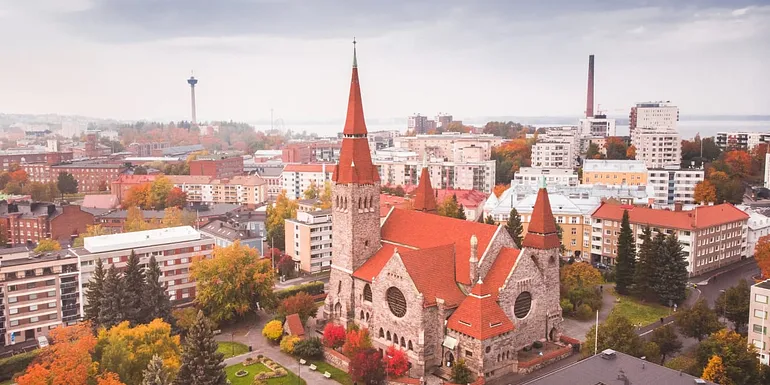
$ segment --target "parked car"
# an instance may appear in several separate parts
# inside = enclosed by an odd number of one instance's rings
[[[40,348],[44,348],[48,346],[49,344],[48,340],[46,336],[40,336],[37,338],[38,342],[38,347]]]

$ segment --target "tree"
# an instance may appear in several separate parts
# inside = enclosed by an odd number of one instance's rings
[[[485,218],[484,223],[490,225],[494,225],[496,224],[494,218],[490,215],[489,215]]]
[[[438,205],[437,209],[437,213],[440,215],[453,218],[460,218],[460,206],[458,203],[457,198],[455,194],[451,196],[447,196],[442,203]]]
[[[177,327],[181,329],[184,333],[188,332],[196,322],[198,310],[193,307],[186,307],[184,308],[171,310],[172,317],[175,322]]]
[[[747,342],[747,338],[725,328],[714,333],[698,345],[695,356],[698,368],[704,368],[704,372],[710,361],[713,356],[718,356],[722,359],[727,378],[734,384],[757,384],[760,376],[759,369],[757,362],[757,351],[754,345]]]
[[[320,192],[318,187],[315,181],[313,179],[310,184],[303,194],[305,199],[316,199],[320,196]]]
[[[164,215],[162,219],[162,227],[166,228],[171,227],[175,227],[182,226],[182,213],[180,209],[176,206],[167,207],[164,211]]]
[[[296,218],[297,206],[297,201],[288,199],[285,190],[282,190],[281,194],[277,197],[274,205],[268,205],[267,210],[266,226],[267,234],[267,239],[271,246],[285,251],[285,219]]]
[[[94,357],[100,364],[100,370],[117,373],[126,385],[138,385],[142,383],[143,375],[143,370],[147,368],[154,356],[161,357],[164,366],[174,373],[180,367],[180,337],[171,335],[171,325],[158,319],[146,324],[139,324],[132,328],[127,320],[109,329],[103,329],[99,331]]]
[[[493,192],[497,198],[500,198],[503,193],[510,187],[510,184],[499,183],[493,188]]]
[[[4,190],[5,194],[12,195],[19,195],[23,193],[23,189],[21,183],[16,181],[10,180],[6,185]]]
[[[172,187],[169,191],[166,197],[165,206],[167,208],[175,207],[177,208],[181,208],[185,206],[187,202],[187,193],[182,190],[181,188],[177,187]]]
[[[133,172],[134,175],[146,175],[148,174],[147,169],[143,166],[139,165],[139,166],[134,167]]]
[[[659,348],[659,350],[661,357],[661,365],[665,360],[666,356],[677,353],[681,350],[683,345],[676,332],[673,326],[669,324],[655,329],[652,334],[651,339]]]
[[[590,142],[586,153],[586,159],[600,159],[603,155],[601,154],[599,146],[595,143],[594,142]]]
[[[728,166],[732,176],[739,178],[743,178],[751,174],[751,156],[746,151],[740,150],[733,150],[724,154],[724,163]]]
[[[383,384],[386,378],[385,369],[381,355],[376,349],[368,348],[357,352],[350,362],[350,373],[354,380],[367,385],[378,385]]]
[[[172,373],[165,365],[163,360],[159,355],[154,355],[143,372],[143,376],[141,385],[172,385]]]
[[[124,300],[124,313],[127,319],[132,325],[136,325],[145,321],[146,317],[142,312],[143,309],[142,302],[145,291],[145,275],[143,269],[140,265],[140,261],[133,249],[129,256],[123,278],[124,282],[125,295]]]
[[[701,378],[705,380],[713,382],[717,384],[724,385],[734,385],[734,384],[727,375],[722,359],[718,355],[713,355],[704,369]]]
[[[472,371],[467,366],[464,359],[459,359],[454,365],[451,370],[451,378],[452,382],[459,384],[469,384],[474,381],[474,377]]]
[[[686,337],[695,338],[699,341],[702,341],[704,337],[719,330],[722,326],[719,321],[714,311],[710,309],[705,299],[701,298],[691,307],[686,309],[682,309],[675,313],[675,324],[681,333]]]
[[[217,323],[230,319],[235,315],[242,315],[249,311],[259,302],[262,307],[270,308],[274,306],[275,298],[273,293],[274,273],[269,259],[259,259],[257,251],[251,247],[242,246],[238,241],[231,245],[226,247],[215,248],[211,259],[196,257],[193,261],[190,272],[191,278],[196,281],[196,300]]]
[[[227,381],[222,353],[217,352],[218,344],[214,339],[210,324],[201,310],[199,311],[194,325],[190,328],[182,350],[181,366],[174,382],[175,385],[225,385]]]
[[[717,201],[717,193],[715,185],[709,180],[704,180],[696,184],[694,192],[694,199],[696,203],[702,204],[713,203]]]
[[[102,286],[102,295],[99,312],[99,323],[102,327],[109,328],[118,324],[126,319],[125,309],[126,297],[125,286],[122,277],[118,275],[114,264],[109,267]]]
[[[567,265],[561,269],[561,285],[569,289],[580,287],[592,287],[601,284],[603,280],[601,273],[587,262],[578,262]]]
[[[136,207],[148,209],[152,206],[152,199],[151,197],[152,183],[144,183],[131,187],[127,192],[126,196],[121,203],[121,206],[125,209]]]
[[[521,218],[516,209],[512,208],[507,222],[505,227],[511,237],[518,248],[521,248],[522,237],[523,227],[521,222]]]
[[[346,336],[345,328],[343,326],[331,323],[327,323],[324,329],[323,334],[323,341],[324,345],[330,348],[335,349],[342,347],[345,342]]]
[[[103,235],[107,235],[109,232],[100,225],[86,225],[86,232],[78,236],[73,243],[73,247],[83,247],[85,238],[90,237]]]
[[[729,288],[720,294],[715,303],[715,308],[719,314],[726,318],[734,324],[734,331],[741,331],[747,325],[749,321],[751,289],[748,283],[745,279],[741,279],[736,285]]]
[[[300,357],[307,359],[316,359],[323,356],[323,347],[321,341],[318,337],[309,337],[301,340],[294,345],[294,354]]]
[[[129,208],[128,207],[126,220],[124,226],[124,230],[127,232],[131,232],[147,230],[151,227],[144,219],[143,214],[140,208],[136,206],[134,206]]]
[[[274,342],[278,342],[283,334],[283,329],[282,322],[278,320],[272,320],[266,324],[263,328],[262,333],[263,336]]]
[[[60,172],[57,179],[57,188],[61,194],[74,194],[78,192],[78,183],[74,176],[70,173],[66,172]]]
[[[61,246],[58,241],[51,239],[43,239],[38,242],[37,246],[34,250],[35,253],[43,253],[51,251],[57,251],[61,250]]]
[[[97,379],[96,384],[99,385],[125,385],[122,381],[121,383],[119,376],[115,373],[109,372],[104,372],[95,379]]]
[[[353,330],[347,331],[346,339],[342,349],[343,354],[352,359],[356,356],[358,352],[371,348],[372,348],[372,344],[368,329]]]
[[[629,294],[630,290],[633,284],[634,276],[634,269],[636,257],[635,238],[630,226],[628,210],[624,210],[621,225],[620,234],[618,238],[618,243],[616,263],[616,289],[618,293],[624,295]]]
[[[305,292],[300,292],[292,296],[284,299],[280,304],[278,308],[278,314],[283,318],[292,314],[298,314],[303,324],[307,321],[309,317],[315,317],[317,312],[317,308],[314,300],[312,296]]]
[[[330,181],[325,181],[323,189],[319,197],[321,201],[320,206],[321,209],[330,209],[332,206],[332,199],[333,195],[332,186]]]
[[[148,209],[160,210],[164,209],[167,201],[168,196],[171,190],[174,186],[168,178],[164,176],[159,176],[152,182],[150,190],[150,207],[142,207]]]
[[[598,338],[598,350],[612,349],[618,351],[637,357],[644,355],[644,346],[642,341],[636,332],[636,328],[626,317],[615,315],[611,315],[608,319],[599,325]],[[586,335],[585,350],[586,354],[593,354],[596,341],[595,336],[596,330],[594,325]]]
[[[521,167],[526,167],[531,165],[531,148],[535,141],[523,138],[519,138],[505,142],[499,146],[493,148],[491,154],[491,159],[496,161],[496,178],[495,183],[501,183],[503,184],[510,183],[513,178],[513,173],[518,172]]]
[[[639,249],[634,271],[634,294],[638,297],[646,300],[650,300],[656,297],[653,288],[657,286],[655,281],[658,264],[657,259],[658,257],[656,247],[651,235],[651,229],[648,227],[644,227],[642,238],[643,241]]]
[[[91,321],[92,325],[97,325],[99,322],[99,317],[101,305],[101,298],[103,298],[103,286],[105,278],[105,272],[101,258],[97,258],[95,268],[87,287],[86,296],[87,302],[84,307],[85,319]]]
[[[457,219],[466,220],[467,218],[465,212],[464,206],[461,204],[460,203],[457,214]]]
[[[79,385],[86,384],[93,373],[93,361],[91,355],[96,344],[96,339],[91,331],[91,326],[87,321],[76,325],[58,327],[50,331],[49,336],[52,342],[25,371],[15,382],[19,385],[37,385],[41,384],[64,385]]]
[[[281,339],[280,344],[280,350],[287,354],[293,354],[296,343],[300,341],[300,337],[293,335],[286,335]]]
[[[406,375],[409,369],[409,363],[405,353],[403,350],[399,349],[394,345],[390,345],[387,349],[383,358],[385,366],[385,370],[387,375],[392,378],[398,378]]]
[[[765,279],[770,278],[770,235],[766,235],[759,238],[757,245],[756,245],[754,257],[758,266],[760,270],[761,276]]]
[[[160,283],[160,278],[162,274],[160,267],[155,258],[155,256],[151,256],[145,272],[145,277],[146,283],[144,287],[142,307],[143,307],[144,323],[148,323],[155,319],[160,319],[174,326],[174,319],[171,312],[171,306],[169,297],[166,290],[166,285]]]
[[[618,137],[607,137],[604,146],[606,150],[606,155],[607,159],[623,160],[627,159],[628,146],[622,138]]]
[[[635,159],[636,155],[636,147],[633,145],[629,145],[626,151],[626,159],[633,160]]]
[[[659,254],[660,259],[658,264],[659,278],[659,285],[656,290],[660,303],[670,306],[673,304],[680,304],[686,297],[686,289],[688,276],[687,267],[688,263],[684,254],[681,243],[678,240],[676,235],[672,233],[666,237],[662,250]]]

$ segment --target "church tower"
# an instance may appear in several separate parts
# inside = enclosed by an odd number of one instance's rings
[[[435,214],[437,211],[437,206],[433,188],[432,187],[427,163],[426,159],[428,154],[425,154],[422,170],[418,185],[415,194],[414,193],[413,206],[414,210],[426,212]]]
[[[333,249],[329,291],[324,310],[325,319],[339,320],[344,323],[355,318],[352,314],[356,299],[352,274],[380,248],[380,217],[379,210],[380,180],[377,168],[372,163],[363,111],[357,64],[355,41],[354,42],[352,75],[346,121],[344,128],[339,163],[335,168],[332,178],[334,182],[332,202]]]

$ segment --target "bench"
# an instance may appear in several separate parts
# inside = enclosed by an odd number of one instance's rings
[[[327,372],[324,373],[324,377],[326,377],[328,379],[332,378],[331,377],[331,373],[327,371]]]
[[[301,365],[305,365],[307,362],[306,360],[302,359],[299,360],[299,361]]]
[[[315,371],[317,368],[318,367],[314,364],[311,364],[309,367],[309,369]]]

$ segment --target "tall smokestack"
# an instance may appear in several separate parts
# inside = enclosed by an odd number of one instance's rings
[[[594,55],[589,55],[588,81],[587,95],[586,116],[588,118],[594,117]]]

